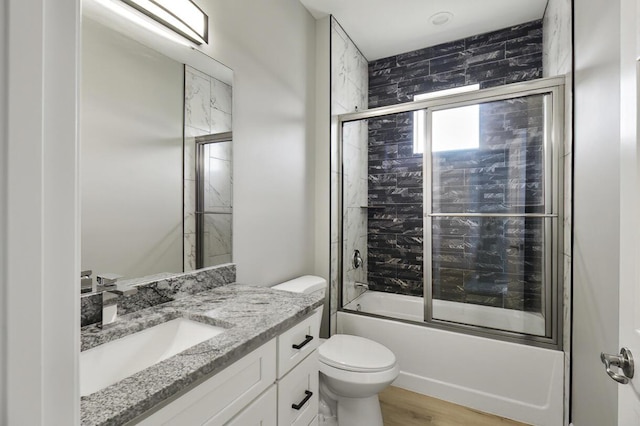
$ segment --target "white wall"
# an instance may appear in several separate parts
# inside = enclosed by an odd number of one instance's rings
[[[210,41],[203,51],[233,69],[234,177],[233,257],[238,266],[238,282],[267,285],[312,272],[314,267],[314,222],[315,200],[314,192],[315,72],[315,21],[300,2],[292,0],[253,1],[250,5],[242,1],[215,0],[205,1],[199,0],[199,4],[210,17]]]
[[[574,94],[574,210],[573,271],[574,277],[573,298],[572,422],[577,426],[617,425],[617,384],[606,375],[599,358],[600,351],[617,353],[619,349],[618,338],[618,303],[620,223],[620,181],[619,177],[620,155],[620,59],[619,51],[620,35],[620,0],[593,0],[589,2],[574,2],[575,89]]]
[[[82,91],[80,122],[81,146],[81,188],[82,246],[81,265],[83,270],[93,270],[94,275],[112,272],[131,278],[163,272],[181,272],[183,268],[182,162],[184,85],[183,65],[147,47],[90,19],[84,18],[82,29]]]
[[[6,389],[0,423],[11,425],[73,425],[79,423],[78,360],[79,348],[79,263],[78,146],[77,129],[79,21],[79,0],[44,0],[36,1],[6,0],[1,3],[7,20],[2,24],[3,38],[8,50],[3,56],[3,70],[7,72],[2,82],[6,96],[2,96],[6,117],[2,140],[7,156],[2,158],[3,187],[1,203],[6,209],[1,228],[5,233],[1,241],[6,263],[2,271],[4,294],[2,301],[6,324],[4,365]]]
[[[0,424],[6,424],[8,420],[6,416],[6,356],[5,352],[7,324],[6,283],[7,278],[6,269],[6,243],[7,231],[6,227],[7,191],[7,137],[6,128],[8,110],[7,105],[7,89],[6,84],[7,52],[5,44],[6,36],[6,29],[8,25],[6,10],[7,4],[6,0],[0,0],[0,28],[2,28],[0,35],[0,101],[0,139]]]
[[[315,172],[315,245],[314,258],[315,262],[314,275],[323,277],[327,282],[331,282],[330,249],[331,242],[330,219],[330,163],[331,159],[330,150],[330,80],[331,65],[330,60],[330,17],[327,16],[316,21],[316,102],[315,119],[316,123]],[[329,324],[331,292],[327,291],[326,296],[321,328],[321,337],[329,337]]]
[[[621,0],[620,17],[621,44],[620,48],[621,54],[621,109],[620,125],[621,131],[620,151],[621,203],[620,209],[621,217],[620,250],[619,339],[619,346],[628,348],[635,354],[640,353],[640,347],[637,332],[639,322],[638,299],[640,295],[638,283],[640,268],[638,261],[640,250],[640,228],[637,221],[640,216],[640,173],[640,159],[638,107],[638,77],[637,60],[640,56],[640,3],[636,0]],[[638,377],[636,373],[636,383],[618,387],[618,423],[623,426],[640,423],[640,399],[638,393]],[[615,350],[608,353],[619,352]]]

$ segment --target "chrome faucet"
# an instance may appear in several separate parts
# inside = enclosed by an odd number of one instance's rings
[[[93,286],[92,271],[90,270],[86,270],[81,272],[81,293],[88,293],[93,291]]]
[[[137,293],[138,289],[134,286],[125,286],[118,287],[117,280],[123,277],[119,275],[110,273],[97,276],[97,291],[102,293],[102,326],[113,323],[117,317],[117,300],[119,296],[129,296]]]

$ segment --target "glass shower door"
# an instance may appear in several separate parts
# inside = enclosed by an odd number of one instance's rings
[[[232,134],[230,132],[196,137],[196,172],[197,176],[196,185],[196,268],[202,268],[232,262]]]
[[[551,338],[553,307],[557,302],[554,296],[552,276],[557,265],[551,258],[557,250],[552,236],[557,232],[558,202],[553,183],[558,177],[552,135],[551,93],[542,93],[485,102],[474,101],[433,107],[426,110],[425,185],[425,243],[426,320],[480,327]]]

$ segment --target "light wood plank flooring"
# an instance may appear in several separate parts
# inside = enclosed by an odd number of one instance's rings
[[[396,387],[390,386],[379,394],[383,418],[385,426],[525,426],[525,424],[475,410],[462,406],[436,399]]]

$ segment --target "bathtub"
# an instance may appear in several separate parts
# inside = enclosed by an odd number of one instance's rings
[[[394,385],[409,390],[529,424],[556,426],[563,425],[564,356],[563,352],[447,331],[403,322],[339,311],[337,315],[337,332],[369,338],[386,346],[396,354],[401,371]],[[355,309],[358,303],[363,312],[421,322],[423,315],[422,298],[369,291],[352,301],[348,308]],[[441,308],[452,308],[445,303]]]
[[[545,322],[542,314],[493,307],[433,299],[433,317],[443,321],[460,322],[496,329],[541,336],[545,336]],[[422,322],[424,317],[424,299],[420,297],[403,295],[372,291],[367,291],[345,306],[345,309],[370,313],[395,318],[418,322]]]

